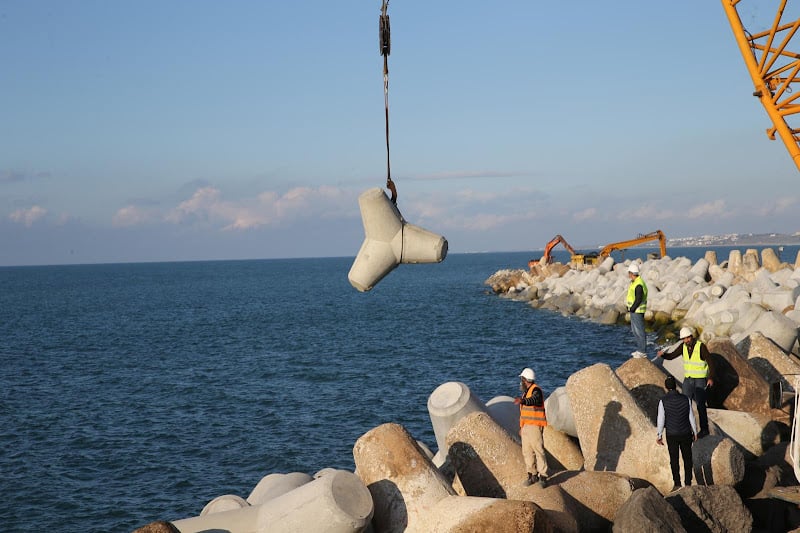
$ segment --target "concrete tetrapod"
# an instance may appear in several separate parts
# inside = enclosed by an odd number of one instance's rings
[[[487,414],[475,412],[465,417],[452,427],[447,436],[447,448],[450,459],[461,485],[467,495],[500,498],[505,498],[510,487],[520,485],[527,477],[526,467],[523,458],[520,445]]]
[[[480,399],[474,395],[468,386],[461,382],[446,382],[435,389],[428,398],[427,406],[438,448],[438,455],[446,455],[446,436],[452,426],[465,416],[473,412],[487,412],[486,407]]]
[[[239,509],[179,520],[172,522],[181,533],[197,533],[213,531],[224,531],[228,533],[287,533],[301,531],[323,531],[333,533],[357,533],[367,527],[372,516],[373,506],[370,492],[355,474],[340,470],[312,481],[263,504]]]
[[[532,503],[479,497],[457,496],[444,476],[424,454],[410,434],[401,425],[388,423],[375,428],[358,439],[353,451],[357,472],[372,494],[375,510],[372,525],[375,531],[388,532],[477,531],[498,531],[511,533],[518,531],[549,531],[544,513]]]
[[[565,387],[558,387],[549,395],[545,401],[546,416],[548,420],[548,424],[558,430],[574,437],[578,435],[572,410],[567,392]]]
[[[760,332],[767,337],[771,339],[786,352],[790,352],[794,347],[797,342],[798,334],[798,325],[783,314],[772,311],[766,311],[761,313],[751,326],[741,334],[735,334],[731,336],[735,344],[738,343],[745,337],[756,331]]]
[[[228,494],[226,495],[218,496],[209,502],[203,509],[200,514],[200,516],[227,511],[240,509],[249,505],[247,501],[237,495]]]
[[[397,208],[380,188],[372,188],[359,195],[359,202],[365,234],[365,238],[348,275],[351,285],[358,290],[363,292],[371,290],[378,282],[401,263],[434,263],[443,261],[447,255],[448,245],[445,238],[405,221]]]
[[[652,362],[645,358],[631,358],[617,368],[616,374],[630,392],[637,404],[647,416],[653,425],[657,424],[658,405],[665,392],[664,383],[667,373]]]
[[[658,446],[655,442],[656,430],[619,378],[604,364],[596,364],[572,375],[566,384],[575,412],[581,446],[585,457],[587,470],[609,470],[649,481],[665,495],[672,485],[672,480],[666,446]],[[730,438],[711,435],[696,441],[692,448],[696,482],[702,484],[735,485],[744,478],[744,450]]]
[[[800,373],[800,365],[795,358],[791,357],[771,340],[759,332],[755,332],[736,344],[736,349],[761,376],[769,383],[780,382],[782,387],[785,391],[794,392],[794,386],[795,380]]]
[[[598,471],[612,471],[649,481],[664,494],[668,493],[673,483],[666,446],[656,445],[656,429],[646,414],[642,411],[629,391],[608,365],[599,363],[572,374],[568,379],[566,387],[570,398],[586,469]]]
[[[496,396],[488,401],[485,405],[488,413],[501,427],[503,427],[514,440],[519,441],[519,421],[520,411],[519,407],[514,403],[514,399],[510,396]]]
[[[770,417],[772,413],[769,402],[770,386],[766,381],[747,361],[738,351],[730,338],[714,338],[706,344],[715,363],[714,387],[709,391],[709,404],[716,406],[720,405],[729,410],[743,411],[757,413]]]
[[[708,408],[707,411],[710,423],[714,426],[713,434],[721,434],[730,438],[745,450],[749,452],[755,457],[760,456],[781,440],[782,432],[788,439],[789,427],[782,431],[778,424],[769,417],[761,414],[721,409]]]
[[[461,419],[450,431],[447,437],[448,453],[456,475],[454,486],[459,486],[464,495],[532,501],[542,508],[557,529],[563,531],[575,531],[576,527],[574,519],[569,518],[575,512],[556,488],[542,490],[537,484],[526,488],[522,483],[527,477],[526,467],[522,456],[521,445],[516,441],[487,414],[475,412]],[[565,440],[557,440],[560,447],[552,448],[560,457],[572,453],[572,460],[558,459],[546,449],[550,472],[558,471],[556,464],[583,462],[579,451],[565,434],[552,430],[548,426],[545,430],[545,444],[554,437],[563,436]],[[560,494],[552,494],[554,489]],[[581,459],[574,459],[576,455]]]
[[[251,505],[258,505],[291,491],[313,480],[312,476],[305,473],[296,472],[287,474],[277,473],[268,474],[262,478],[247,498],[247,502]]]

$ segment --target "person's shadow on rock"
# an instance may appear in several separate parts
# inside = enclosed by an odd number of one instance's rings
[[[599,471],[616,471],[620,455],[624,449],[626,441],[631,434],[631,429],[627,420],[620,415],[622,405],[616,401],[611,401],[606,406],[598,436],[596,460],[594,470]]]

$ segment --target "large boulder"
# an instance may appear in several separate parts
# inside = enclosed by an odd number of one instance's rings
[[[667,375],[663,370],[646,358],[631,358],[621,365],[615,372],[625,386],[630,392],[637,404],[643,411],[654,425],[657,423],[658,403],[666,392],[664,382]]]
[[[522,531],[534,533],[552,533],[554,529],[545,511],[531,501],[512,500],[488,498],[453,496],[448,496],[439,501],[423,518],[419,527],[404,529],[396,528],[392,531],[417,532],[423,533],[436,532],[477,532],[490,531],[500,533],[517,533]]]
[[[720,406],[730,410],[745,411],[771,416],[770,399],[770,385],[747,361],[737,350],[730,338],[720,338],[713,339],[706,344],[713,360],[714,370],[714,386],[709,391],[709,405]]]
[[[583,456],[578,441],[574,438],[567,434],[554,428],[551,424],[545,427],[543,434],[544,445],[548,459],[548,464],[552,473],[561,470],[579,470],[583,468],[584,462]]]
[[[645,479],[654,485],[664,494],[668,493],[673,483],[666,446],[659,446],[656,442],[656,427],[637,404],[632,395],[608,365],[599,363],[570,375],[566,385],[575,418],[579,441],[587,470],[618,472],[631,477]]]
[[[770,384],[780,382],[783,389],[791,392],[795,392],[795,382],[800,374],[800,363],[796,357],[790,355],[771,340],[759,332],[754,332],[736,344],[736,349],[763,378]]]
[[[379,426],[362,435],[356,442],[353,451],[357,474],[370,491],[374,505],[373,526],[379,531],[423,530],[426,516],[440,500],[456,494],[447,480],[428,458],[405,428],[397,424],[388,423]]]
[[[648,485],[642,481],[632,480],[630,477],[612,472],[599,472],[587,471],[573,472],[561,472],[550,480],[574,500],[573,506],[576,518],[581,527],[581,531],[607,531],[616,518],[619,510],[631,496],[636,489]],[[551,490],[549,486],[544,492]]]
[[[725,486],[706,487],[692,486],[683,488],[667,497],[667,501],[679,514],[684,528],[688,531],[704,531],[714,533],[752,533],[752,515],[744,505],[740,496],[733,487]]]
[[[762,414],[711,408],[707,410],[710,422],[715,426],[714,434],[721,434],[730,438],[753,456],[760,456],[770,448],[779,442],[786,433],[785,429],[769,417]]]
[[[527,479],[527,473],[521,450],[521,446],[509,436],[507,432],[487,414],[477,412],[466,416],[453,426],[448,433],[446,441],[447,451],[451,464],[466,495],[486,497],[505,498],[509,487],[520,484]]]
[[[357,472],[367,486],[373,498],[375,509],[372,526],[375,531],[387,532],[424,533],[435,531],[497,531],[507,533],[522,531],[548,532],[553,530],[544,511],[532,502],[479,497],[457,496],[447,481],[406,430],[397,424],[383,424],[362,436],[356,443],[354,451]],[[510,440],[510,436],[485,413],[473,413],[467,417],[482,417],[497,435]],[[461,419],[456,425],[465,425]]]
[[[694,442],[692,449],[695,483],[702,485],[725,485],[734,486],[743,480],[745,472],[745,459],[743,449],[729,438],[717,435],[709,435]]]
[[[621,506],[616,515],[613,526],[612,531],[619,533],[626,533],[634,531],[639,531],[651,533],[678,533],[686,531],[681,522],[680,516],[677,512],[654,487],[647,487],[635,491],[627,501]]]

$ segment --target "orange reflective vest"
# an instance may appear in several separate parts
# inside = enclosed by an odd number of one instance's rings
[[[547,426],[546,414],[544,405],[538,407],[536,406],[527,406],[523,404],[520,404],[520,427],[526,425]],[[529,398],[532,396],[535,389],[540,389],[535,383],[528,388],[524,398]]]

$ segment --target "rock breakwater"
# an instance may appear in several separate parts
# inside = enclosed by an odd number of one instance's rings
[[[776,496],[776,487],[800,496],[800,488],[790,460],[789,437],[798,369],[797,346],[798,268],[749,251],[718,264],[712,253],[693,264],[684,258],[648,260],[640,266],[651,293],[647,321],[666,340],[681,326],[690,325],[700,332],[717,364],[720,389],[709,403],[710,434],[693,445],[695,484],[672,492],[667,448],[656,444],[656,409],[668,373],[682,379],[682,367],[631,358],[615,369],[599,363],[577,371],[546,399],[545,449],[554,472],[545,487],[524,485],[526,474],[517,430],[520,410],[508,396],[498,396],[484,403],[462,382],[445,382],[431,392],[427,405],[438,448],[434,453],[399,424],[382,423],[354,442],[355,472],[327,469],[314,473],[268,474],[248,496],[221,495],[206,504],[199,516],[145,525],[138,531],[223,531],[242,533],[307,530],[331,532],[583,531],[786,531],[800,527],[798,505]],[[625,265],[607,260],[593,270],[575,270],[566,265],[546,265],[532,271],[500,271],[486,280],[500,296],[529,301],[534,306],[612,324],[624,324]]]
[[[648,288],[648,300],[645,321],[649,330],[658,332],[659,342],[675,340],[677,329],[683,326],[693,327],[705,342],[717,337],[729,337],[736,345],[755,331],[760,332],[785,351],[797,353],[797,334],[800,321],[800,254],[794,264],[780,262],[772,249],[766,248],[759,254],[756,249],[732,250],[727,258],[719,264],[713,251],[706,252],[705,257],[693,263],[685,257],[653,259],[640,263],[640,273]],[[616,263],[613,257],[607,257],[600,265],[590,269],[577,269],[564,264],[536,265],[530,270],[500,270],[485,281],[497,295],[527,302],[534,307],[585,318],[605,324],[623,324],[629,322],[625,307],[625,296],[628,286],[627,267],[631,261]]]

